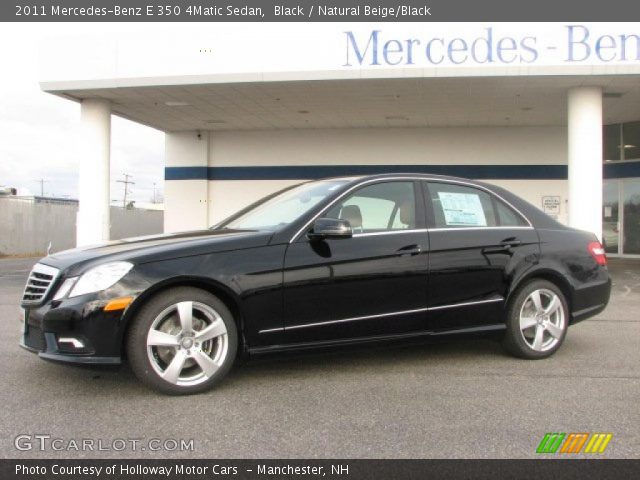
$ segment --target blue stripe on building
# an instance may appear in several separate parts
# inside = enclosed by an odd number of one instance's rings
[[[342,176],[368,175],[384,173],[421,173],[447,175],[477,179],[497,179],[560,180],[567,179],[568,170],[566,165],[545,165],[538,164],[534,165],[319,165],[297,166],[258,166],[236,167],[165,167],[165,180],[298,180]],[[604,165],[604,178],[621,178],[640,177],[640,162],[610,163]]]
[[[604,178],[608,179],[625,178],[640,177],[640,162],[623,162],[619,163],[606,163],[604,166]]]

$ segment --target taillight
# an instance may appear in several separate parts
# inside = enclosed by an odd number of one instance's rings
[[[589,252],[598,264],[605,267],[607,263],[607,259],[604,248],[599,241],[595,241],[589,243],[587,248]]]

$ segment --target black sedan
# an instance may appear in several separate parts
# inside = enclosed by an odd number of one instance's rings
[[[531,359],[547,358],[561,346],[569,326],[603,311],[609,300],[611,283],[602,246],[594,234],[565,227],[516,196],[496,186],[463,179],[431,175],[403,174],[311,181],[280,191],[250,206],[208,230],[129,239],[57,253],[42,259],[31,271],[22,302],[24,316],[22,345],[44,359],[67,363],[118,365],[126,358],[136,375],[145,383],[166,393],[200,393],[224,378],[239,355],[425,336],[477,332],[503,331],[505,348],[516,356]]]

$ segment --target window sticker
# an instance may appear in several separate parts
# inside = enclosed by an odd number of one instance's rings
[[[479,195],[475,194],[444,192],[438,192],[438,196],[442,206],[446,225],[457,226],[488,226]]]

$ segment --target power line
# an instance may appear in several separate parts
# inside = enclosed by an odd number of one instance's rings
[[[128,186],[131,185],[135,185],[135,182],[130,181],[129,178],[132,178],[132,175],[126,174],[126,173],[122,175],[126,178],[123,180],[117,180],[118,183],[123,183],[124,185],[123,207],[124,208],[126,208],[127,204]]]
[[[38,179],[40,180],[36,180],[36,182],[40,183],[40,196],[43,197],[44,195],[44,183],[48,183],[48,181],[43,179]]]

